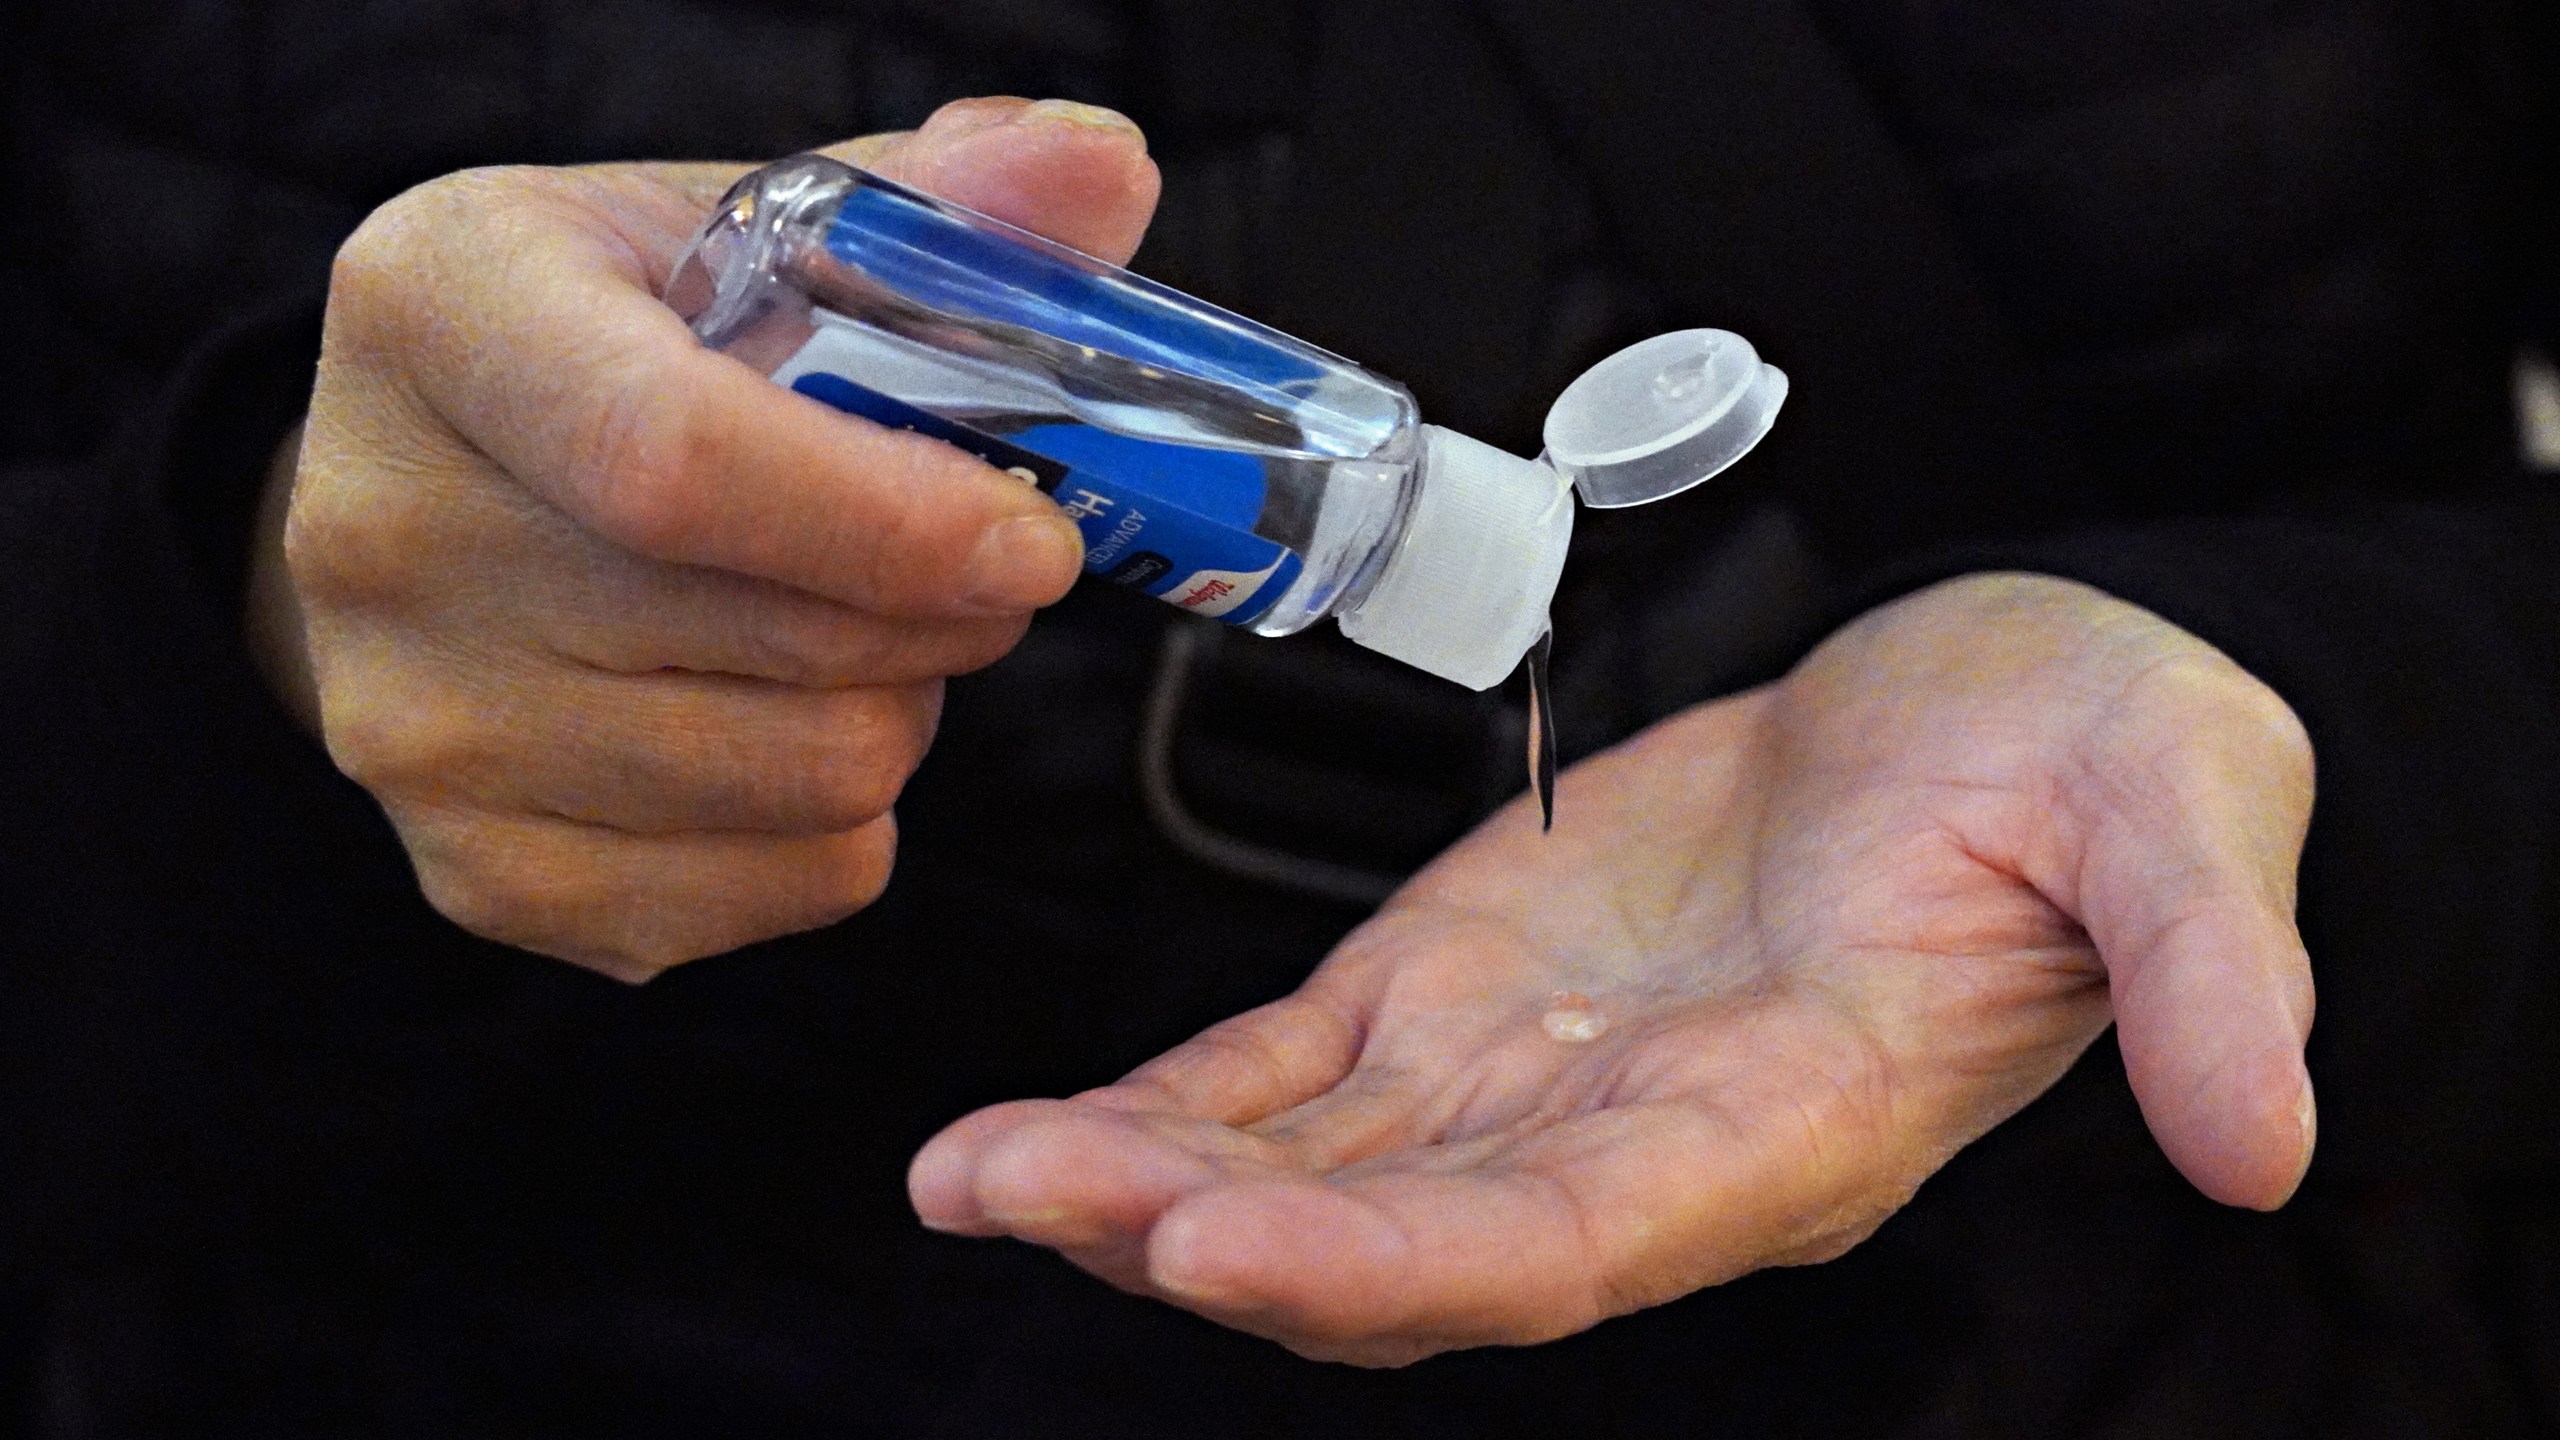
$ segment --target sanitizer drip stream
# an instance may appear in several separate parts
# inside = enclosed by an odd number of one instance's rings
[[[1525,657],[1529,694],[1527,766],[1531,785],[1541,808],[1542,830],[1553,831],[1558,750],[1553,715],[1551,665],[1553,638],[1551,629],[1534,642]]]
[[[1019,229],[819,156],[798,156],[755,171],[736,185],[675,270],[666,297],[705,341],[807,396],[876,422],[937,437],[1037,486],[1079,523],[1090,573],[1262,636],[1288,635],[1331,616],[1355,642],[1475,690],[1499,684],[1533,654],[1532,776],[1551,824],[1555,737],[1543,664],[1551,641],[1547,611],[1563,567],[1577,491],[1592,506],[1637,505],[1688,489],[1741,458],[1769,429],[1787,384],[1740,336],[1706,329],[1656,337],[1605,361],[1571,385],[1548,416],[1545,455],[1529,461],[1422,420],[1406,388],[1318,348]]]

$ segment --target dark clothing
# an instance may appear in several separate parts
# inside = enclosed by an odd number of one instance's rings
[[[2538,1434],[2560,1423],[2553,833],[2560,796],[2560,532],[2547,479],[2517,469],[2504,377],[2519,342],[2560,338],[2551,18],[2520,0],[1925,4],[1886,0],[1221,6],[1067,0],[262,4],[22,6],[7,20],[12,172],[0,354],[0,858],[0,1396],[31,1435],[1343,1435],[1505,1432],[1950,1435]],[[1555,387],[1614,343],[1686,323],[1741,329],[1796,379],[1786,420],[1744,468],[1672,506],[1586,519],[1559,618],[1567,737],[1578,752],[1781,668],[1844,612],[1935,575],[2006,564],[2088,579],[2197,631],[2277,686],[2313,730],[2322,776],[2302,903],[2321,987],[2322,1156],[2295,1207],[2269,1219],[2194,1197],[2151,1148],[2107,1044],[1844,1262],[1760,1276],[1535,1351],[1454,1356],[1389,1376],[1326,1368],[1105,1289],[1045,1255],[923,1236],[899,1183],[915,1144],[971,1105],[1091,1085],[1297,980],[1358,911],[1214,872],[1154,832],[1132,762],[1164,612],[1118,593],[1079,592],[997,669],[955,685],[938,750],[907,795],[899,880],[854,922],[627,988],[471,940],[425,907],[386,823],[259,691],[234,635],[258,467],[306,395],[328,252],[401,185],[468,163],[771,154],[916,120],[947,97],[1058,93],[1118,105],[1149,126],[1169,182],[1142,266],[1411,382],[1434,418],[1526,450]],[[1202,816],[1270,843],[1376,870],[1413,862],[1517,783],[1507,713],[1317,640],[1228,644],[1198,681],[1175,768]]]

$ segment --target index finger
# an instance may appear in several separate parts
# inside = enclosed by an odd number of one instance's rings
[[[758,575],[880,613],[926,617],[1031,609],[1063,595],[1081,565],[1081,540],[1073,524],[1040,493],[947,445],[833,412],[708,349],[652,294],[651,279],[668,257],[645,253],[692,189],[651,174],[662,167],[620,166],[582,172],[480,171],[427,186],[381,211],[342,252],[334,287],[330,345],[406,382],[416,399],[519,480],[599,535],[646,556]]]

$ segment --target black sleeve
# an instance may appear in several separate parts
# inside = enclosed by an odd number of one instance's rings
[[[2080,580],[2142,606],[2210,641],[2281,694],[2306,724],[2317,754],[2319,794],[2303,872],[2300,914],[2321,994],[2311,1062],[2322,1097],[2323,1171],[2373,1175],[2450,1166],[2472,1176],[2552,1163],[2560,1073],[2547,1059],[2560,1012],[2554,860],[2560,829],[2560,508],[2543,492],[2474,503],[2377,508],[2357,514],[2184,522],[2088,533],[1940,556],[1885,588],[1989,569],[2024,569]]]
[[[9,852],[29,859],[10,882],[18,901],[0,925],[35,925],[85,894],[112,894],[83,872],[128,870],[143,858],[47,842],[71,824],[105,850],[169,850],[172,826],[207,825],[192,838],[212,848],[220,817],[327,761],[289,722],[252,670],[240,629],[251,522],[270,453],[307,404],[318,343],[320,299],[316,293],[257,308],[208,334],[158,395],[139,405],[115,442],[89,461],[15,467],[0,490],[0,612],[9,616],[0,657],[0,730],[13,740],[0,779],[11,793],[0,814]],[[185,909],[207,913],[202,895]]]
[[[390,1020],[448,1010],[451,988],[498,970],[471,957],[494,952],[439,921],[423,901],[383,815],[288,718],[252,670],[241,635],[240,582],[252,513],[268,454],[308,401],[320,310],[315,296],[250,313],[212,333],[102,457],[87,463],[15,466],[0,474],[0,1042],[0,1167],[15,1178],[0,1196],[0,1276],[18,1261],[76,1268],[90,1248],[153,1235],[186,1248],[227,1222],[202,1197],[229,1194],[257,1212],[378,1121],[329,1097],[351,1095],[349,1058],[393,1031]]]

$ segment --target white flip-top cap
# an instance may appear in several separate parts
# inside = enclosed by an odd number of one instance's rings
[[[1761,361],[1749,341],[1726,330],[1698,329],[1661,335],[1625,349],[1587,371],[1560,396],[1548,414],[1544,433],[1548,459],[1572,481],[1586,503],[1599,508],[1630,507],[1669,497],[1710,479],[1749,452],[1769,430],[1789,388],[1785,373]]]
[[[1640,505],[1685,491],[1723,471],[1755,446],[1770,428],[1789,388],[1784,372],[1762,362],[1748,341],[1728,331],[1701,329],[1663,335],[1623,350],[1586,372],[1556,401],[1546,421],[1546,456],[1531,462],[1441,427],[1428,426],[1414,512],[1387,567],[1362,603],[1339,618],[1343,632],[1363,646],[1480,691],[1504,681],[1545,629],[1573,526],[1572,492],[1597,508]]]
[[[1339,617],[1342,632],[1363,646],[1473,689],[1484,690],[1504,681],[1548,625],[1548,609],[1561,575],[1574,518],[1570,493],[1559,473],[1544,463],[1526,460],[1442,427],[1424,426],[1425,448],[1415,507],[1396,552],[1362,604]]]

